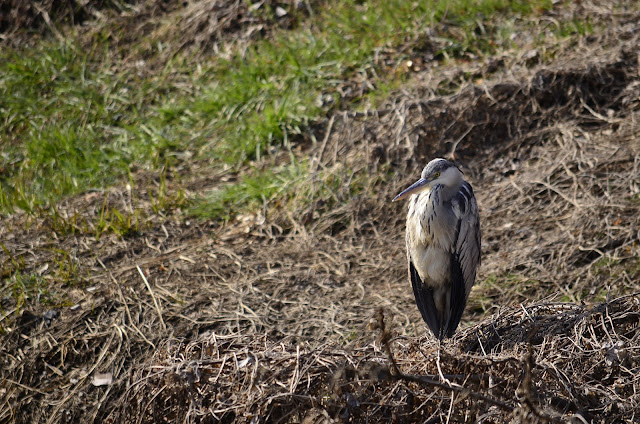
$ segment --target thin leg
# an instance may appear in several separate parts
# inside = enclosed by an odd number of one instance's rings
[[[441,381],[451,386],[451,382],[446,378],[444,376],[441,369],[440,361],[441,341],[442,340],[438,339],[437,358],[436,363],[438,371]]]

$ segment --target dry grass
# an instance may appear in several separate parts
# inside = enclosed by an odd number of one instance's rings
[[[106,422],[121,422],[129,417],[138,417],[138,422],[195,422],[212,420],[222,422],[296,422],[313,423],[341,421],[372,422],[400,421],[405,422],[590,422],[594,420],[610,422],[633,422],[639,406],[637,374],[640,365],[638,321],[640,317],[640,304],[636,295],[588,308],[572,304],[542,303],[497,314],[482,325],[465,331],[441,349],[442,369],[450,384],[440,382],[436,368],[436,344],[430,339],[403,336],[389,341],[382,316],[379,311],[383,343],[388,343],[397,365],[397,370],[380,343],[372,340],[365,345],[297,344],[290,338],[275,340],[238,334],[222,336],[211,333],[194,340],[168,339],[149,361],[136,367],[131,385]]]
[[[0,241],[11,257],[0,257],[0,273],[37,273],[45,284],[65,277],[66,304],[18,311],[19,306],[3,298],[0,343],[0,403],[0,422],[306,422],[551,422],[635,422],[638,414],[638,371],[640,180],[640,77],[637,51],[639,15],[619,17],[601,12],[612,20],[597,36],[584,38],[550,66],[525,66],[528,55],[489,72],[486,64],[461,64],[444,73],[435,68],[422,71],[378,111],[341,113],[313,124],[315,143],[304,139],[293,143],[292,154],[311,158],[311,186],[322,187],[321,175],[333,175],[341,183],[310,204],[295,196],[223,226],[186,219],[177,207],[167,216],[152,213],[155,195],[123,187],[73,198],[57,205],[59,219],[46,222],[20,215],[9,217],[0,228]],[[459,333],[442,346],[442,368],[452,386],[437,381],[435,346],[426,334],[406,281],[403,235],[404,207],[388,202],[434,155],[454,155],[475,186],[483,222],[483,264]],[[97,238],[95,226],[106,207],[121,210],[139,218],[138,230],[121,234],[116,221]],[[191,164],[189,187],[200,190],[219,184],[222,177],[207,172],[206,164]],[[488,75],[478,84],[457,88],[458,74]],[[159,176],[140,173],[136,177],[160,189]],[[179,191],[173,181],[186,176],[166,175],[169,196]],[[60,316],[49,321],[42,318],[49,308],[60,310]],[[110,374],[111,384],[95,385],[98,374]],[[603,10],[602,6],[585,3],[590,14]],[[61,251],[74,253],[61,259]]]
[[[179,2],[172,0],[143,2],[136,4],[125,11],[112,16],[107,26],[98,19],[82,34],[88,46],[93,38],[100,37],[108,31],[111,42],[119,53],[122,64],[138,67],[138,71],[157,73],[180,52],[198,57],[204,54],[210,54],[214,57],[229,57],[235,51],[244,49],[253,41],[270,35],[277,28],[293,28],[306,19],[321,2],[315,1],[298,2],[294,1],[279,2],[270,0],[252,3],[240,0],[229,0],[212,2],[202,1]],[[145,63],[142,68],[140,62]]]

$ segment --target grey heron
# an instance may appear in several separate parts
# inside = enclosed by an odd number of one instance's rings
[[[439,341],[453,335],[461,319],[470,292],[475,280],[477,268],[480,262],[481,236],[477,203],[472,188],[458,167],[448,160],[438,158],[431,161],[425,166],[419,179],[395,197],[393,202],[410,196],[406,226],[406,240],[409,274],[418,308],[424,320]]]

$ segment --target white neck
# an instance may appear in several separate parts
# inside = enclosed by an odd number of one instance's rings
[[[450,167],[444,171],[438,179],[434,181],[434,184],[441,184],[448,188],[458,190],[460,186],[464,181],[463,174],[455,167]]]

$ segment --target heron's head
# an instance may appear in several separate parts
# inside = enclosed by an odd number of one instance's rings
[[[447,187],[458,187],[463,181],[463,175],[459,168],[451,162],[440,157],[429,162],[422,171],[421,178],[404,190],[393,199],[393,201],[400,200],[413,194],[417,194],[430,189],[436,185],[441,184]]]

